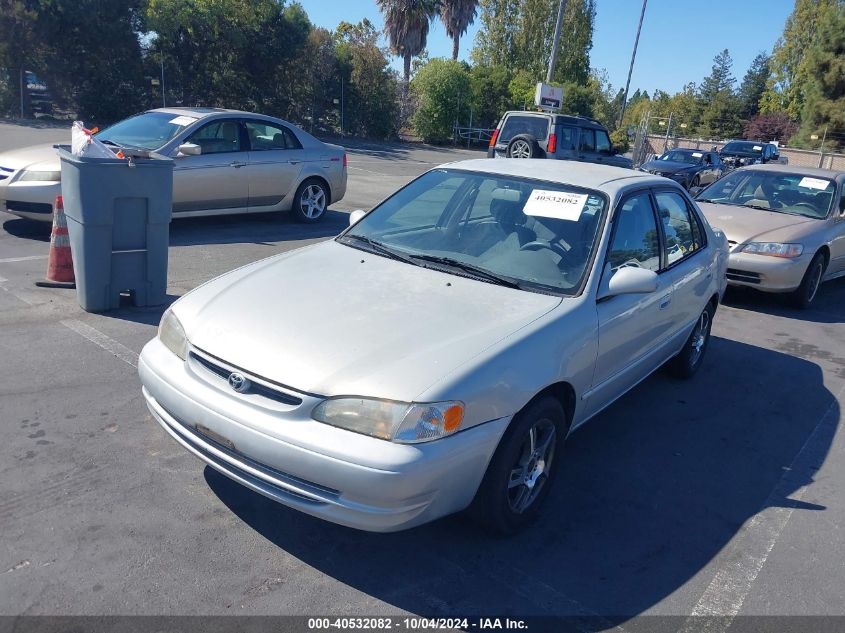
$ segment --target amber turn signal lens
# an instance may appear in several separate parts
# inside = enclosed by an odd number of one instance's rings
[[[446,410],[444,414],[444,431],[447,433],[451,433],[458,429],[462,421],[463,415],[463,407],[459,405],[454,405]]]

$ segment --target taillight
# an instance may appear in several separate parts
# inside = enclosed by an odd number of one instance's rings
[[[347,168],[348,164],[348,158],[346,154],[344,153],[342,161],[342,164],[343,168]]]
[[[548,138],[547,149],[547,153],[554,154],[556,151],[556,134],[550,134]]]
[[[494,147],[496,143],[499,134],[499,130],[498,128],[494,130],[489,143],[489,147]]]

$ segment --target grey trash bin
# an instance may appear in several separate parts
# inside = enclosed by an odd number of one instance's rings
[[[62,194],[72,252],[78,300],[81,307],[90,313],[119,307],[122,294],[128,293],[136,306],[159,305],[166,301],[169,230],[172,206],[173,160],[146,152],[132,152],[131,160],[81,157],[71,154],[68,146],[56,145],[61,161]]]

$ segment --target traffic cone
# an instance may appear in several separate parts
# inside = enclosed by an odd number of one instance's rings
[[[75,288],[75,279],[66,218],[64,213],[62,196],[60,194],[55,200],[47,273],[45,281],[36,282],[36,286],[59,288]]]

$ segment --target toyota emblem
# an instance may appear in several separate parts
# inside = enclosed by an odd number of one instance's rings
[[[249,380],[242,374],[238,372],[232,372],[228,378],[228,383],[231,388],[238,393],[242,393],[248,390],[250,386]]]

